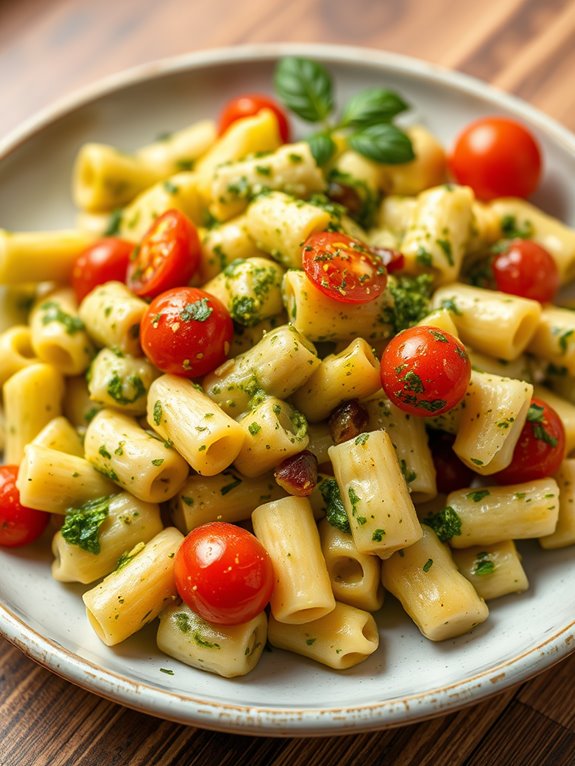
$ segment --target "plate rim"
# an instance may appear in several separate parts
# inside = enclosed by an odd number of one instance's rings
[[[157,717],[214,730],[264,736],[311,736],[345,734],[383,729],[416,722],[453,712],[469,704],[479,702],[545,670],[575,651],[575,619],[529,649],[482,672],[443,687],[391,699],[344,708],[286,708],[229,704],[204,700],[129,679],[77,655],[36,631],[4,605],[0,603],[0,633],[29,657],[66,680],[109,700]],[[298,43],[260,43],[214,48],[186,53],[141,64],[118,72],[76,89],[25,120],[0,140],[0,163],[27,140],[57,120],[101,97],[148,80],[218,65],[276,60],[287,55],[303,56],[324,62],[386,69],[422,80],[428,80],[487,100],[494,105],[519,114],[569,152],[575,154],[575,135],[555,120],[519,98],[469,75],[417,58],[367,47],[332,44]]]

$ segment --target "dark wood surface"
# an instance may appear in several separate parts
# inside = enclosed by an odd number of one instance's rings
[[[254,42],[283,40],[346,43],[394,51],[437,62],[484,79],[522,97],[575,131],[575,1],[563,0],[359,0],[143,0],[0,0],[0,136],[57,98],[112,72],[154,59],[197,49]],[[257,738],[210,732],[162,721],[101,699],[66,682],[38,666],[0,638],[0,766],[110,766],[132,764],[147,766],[291,766],[338,764],[418,766],[561,765],[575,764],[575,655],[535,679],[465,710],[420,724],[370,734],[312,739]]]

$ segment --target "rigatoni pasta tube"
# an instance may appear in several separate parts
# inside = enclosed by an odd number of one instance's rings
[[[456,637],[468,632],[488,618],[488,609],[484,601],[478,595],[468,580],[459,573],[447,546],[439,541],[433,530],[424,525],[423,536],[421,540],[383,562],[382,575],[384,587],[396,597],[424,636],[432,641],[440,641]]]
[[[188,475],[188,466],[183,458],[168,444],[150,434],[140,427],[135,419],[110,409],[104,409],[95,416],[87,428],[85,438],[85,457],[97,469],[141,500],[148,502],[161,502],[174,496],[180,489]]]
[[[245,436],[244,431],[240,425],[221,410],[199,387],[187,380],[173,375],[163,375],[155,380],[151,385],[148,397],[147,419],[150,426],[165,439],[172,442],[177,450],[195,471],[203,475],[212,476],[227,468],[235,459],[241,450]]]
[[[245,214],[201,232],[201,249],[202,253],[199,271],[202,282],[213,278],[235,260],[262,256],[264,252],[257,248],[254,241],[247,231]]]
[[[446,505],[456,516],[459,529],[450,539],[450,545],[455,548],[464,548],[480,545],[487,545],[512,539],[535,538],[550,534],[555,530],[559,512],[559,489],[556,481],[552,477],[520,484],[462,489],[451,493],[447,496]]]
[[[25,283],[50,282],[66,283],[70,280],[74,263],[81,252],[94,241],[94,234],[74,229],[55,231],[27,232],[11,232],[0,229],[0,284],[13,285]]]
[[[143,415],[146,411],[147,393],[152,382],[158,374],[157,370],[145,359],[141,357],[134,357],[109,349],[102,349],[97,355],[91,364],[88,385],[90,396],[92,400],[108,407],[116,408],[128,413]]]
[[[575,312],[569,309],[559,308],[552,306],[545,306],[542,311],[539,322],[527,347],[528,351],[557,366],[565,367],[570,375],[575,375]]]
[[[293,397],[294,406],[313,422],[318,422],[328,417],[335,408],[345,401],[351,399],[360,399],[375,393],[381,386],[379,361],[366,341],[361,338],[357,338],[338,354],[332,354],[324,358],[317,369],[301,388],[296,391]]]
[[[94,553],[66,540],[61,531],[57,532],[52,541],[52,551],[55,557],[52,567],[52,576],[57,580],[63,582],[78,582],[87,584],[106,576],[116,568],[123,554],[128,555],[137,544],[146,543],[163,530],[158,504],[144,503],[125,491],[109,498],[107,502],[107,515],[99,530],[99,553]]]
[[[575,459],[564,460],[555,476],[559,490],[559,513],[556,527],[551,533],[539,538],[540,545],[545,549],[552,549],[565,547],[575,543]]]
[[[77,431],[65,417],[59,416],[48,422],[46,426],[34,437],[32,443],[36,445],[45,447],[80,457],[84,457],[84,450],[82,441]]]
[[[266,644],[267,636],[267,619],[264,611],[248,622],[229,626],[209,624],[183,604],[169,606],[161,612],[157,638],[158,648],[167,655],[190,666],[228,678],[246,675],[257,665]]]
[[[61,414],[62,400],[64,392],[64,381],[61,373],[49,364],[37,363],[23,368],[8,379],[3,387],[6,422],[6,438],[4,459],[9,464],[19,464],[22,458],[26,447],[49,421]]]
[[[198,159],[207,152],[215,142],[217,137],[215,124],[213,120],[202,120],[163,136],[152,143],[142,147],[135,152],[135,156],[146,166],[164,177],[170,176],[180,170],[191,170]]]
[[[537,301],[496,291],[471,286],[456,282],[440,288],[434,293],[432,304],[435,308],[446,307],[450,309],[461,340],[477,350],[504,360],[515,360],[532,343],[540,323],[541,305]]]
[[[382,606],[384,594],[381,582],[381,560],[376,556],[360,553],[357,549],[351,535],[337,528],[325,519],[320,522],[319,527],[321,545],[336,600],[370,612],[376,611]]]
[[[257,345],[235,358],[226,362],[204,378],[203,385],[206,392],[226,413],[240,415],[248,406],[251,398],[260,391],[284,400],[308,380],[320,363],[314,346],[296,329],[291,325],[283,325],[265,335]]]
[[[487,546],[479,546],[453,551],[453,558],[459,570],[471,583],[481,598],[488,600],[496,598],[512,593],[524,592],[529,586],[528,580],[521,563],[521,558],[513,541],[505,541]]]
[[[116,645],[156,618],[163,608],[177,597],[174,574],[174,557],[183,539],[182,534],[172,526],[162,531],[153,538],[122,568],[113,572],[94,588],[84,593],[83,598],[89,622],[100,639],[108,646]]]
[[[270,601],[272,613],[275,619],[283,623],[298,624],[310,622],[326,615],[335,608],[335,602],[325,561],[321,549],[319,535],[310,504],[306,498],[287,497],[258,506],[251,515],[255,534],[269,553],[274,567],[275,583]]]
[[[20,466],[17,483],[22,504],[32,508],[58,514],[65,514],[68,508],[80,506],[89,500],[110,495],[118,491],[117,485],[94,469],[84,458],[32,443],[25,447],[24,457]]]
[[[79,314],[89,334],[96,344],[119,350],[133,356],[142,356],[139,340],[139,333],[140,323],[147,306],[145,302],[133,295],[123,283],[111,281],[97,287],[80,303]]]
[[[63,408],[65,415],[74,426],[83,432],[89,423],[97,413],[102,409],[102,405],[94,403],[90,398],[86,377],[84,375],[67,378],[65,384],[65,392]]]
[[[268,638],[272,646],[302,655],[337,670],[343,670],[354,666],[367,659],[379,647],[379,636],[376,623],[372,615],[365,611],[346,604],[336,603],[335,608],[326,616],[304,624],[286,624],[277,620],[271,614],[268,629]]]
[[[0,386],[2,386],[10,376],[27,366],[39,361],[32,347],[31,338],[31,332],[29,327],[25,325],[17,325],[2,332],[0,336]]]
[[[413,544],[422,536],[421,528],[389,434],[383,431],[372,431],[331,447],[329,453],[356,547],[362,553],[375,554],[383,558],[389,557],[397,550]]]

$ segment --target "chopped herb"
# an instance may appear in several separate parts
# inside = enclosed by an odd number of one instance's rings
[[[448,298],[441,301],[440,308],[443,308],[449,311],[458,316],[462,316],[462,312],[457,305],[454,298]]]
[[[159,668],[160,672],[162,672],[168,675],[174,676],[174,671],[170,669],[163,668]]]
[[[106,459],[111,459],[112,456],[111,456],[110,452],[106,449],[105,445],[101,445],[98,450],[99,454]]]
[[[119,404],[125,405],[133,403],[140,398],[146,395],[147,391],[140,377],[136,375],[128,375],[124,381],[117,372],[114,372],[108,383],[107,392],[110,397]],[[132,392],[130,395],[126,389],[132,388]]]
[[[424,247],[419,246],[416,252],[415,259],[417,264],[423,267],[427,268],[431,268],[433,264],[433,259],[432,254],[423,248]]]
[[[52,322],[58,322],[64,325],[67,334],[72,335],[85,329],[83,321],[78,317],[66,313],[58,303],[54,301],[47,301],[41,305],[41,309],[44,313],[41,320],[44,326]]]
[[[430,334],[439,342],[443,343],[447,343],[449,342],[443,333],[433,329],[430,329]]]
[[[353,516],[357,516],[357,507],[361,501],[361,498],[358,496],[353,487],[350,486],[348,489],[348,496],[352,506],[352,512]]]
[[[491,574],[495,571],[496,565],[491,559],[489,553],[484,551],[477,554],[472,571],[472,575],[483,576]]]
[[[500,222],[502,234],[508,239],[517,239],[515,238],[527,239],[532,237],[534,233],[534,228],[532,222],[528,220],[526,220],[520,225],[514,215],[504,215]]]
[[[123,212],[121,208],[116,208],[118,209],[113,210],[108,219],[107,227],[102,235],[106,237],[110,237],[118,235],[121,229]]]
[[[378,528],[373,531],[372,536],[372,541],[377,542],[381,542],[383,539],[384,534],[385,536],[385,531],[381,528]]]
[[[333,478],[327,478],[320,483],[319,488],[326,507],[326,517],[329,523],[342,531],[346,532],[350,531],[349,521],[345,509],[337,481]]]
[[[476,490],[466,494],[466,498],[473,500],[474,502],[478,502],[482,500],[486,496],[490,495],[490,491],[487,489],[483,489],[479,490]]]
[[[545,427],[544,420],[544,407],[532,402],[527,413],[527,421],[532,423],[533,434],[536,439],[541,440],[548,444],[552,447],[556,447],[558,442],[557,438],[551,435]]]
[[[422,568],[425,573],[426,573],[429,571],[433,564],[433,559],[429,558],[423,566]]]
[[[248,430],[251,435],[254,436],[260,431],[261,431],[261,427],[257,422],[253,422],[248,425]]]
[[[446,506],[442,511],[431,515],[423,519],[423,523],[432,528],[435,532],[440,541],[445,542],[449,541],[452,537],[461,535],[461,521],[459,516],[455,510],[450,506]]]
[[[560,334],[559,339],[559,346],[561,350],[562,354],[566,354],[568,349],[568,340],[573,334],[575,330],[568,330]]]
[[[388,291],[393,300],[393,306],[384,308],[382,315],[383,321],[391,324],[394,333],[415,325],[430,312],[430,299],[432,288],[432,277],[426,273],[417,276],[401,275],[390,276],[388,280]]]
[[[154,459],[151,461],[152,465],[156,466],[160,466],[163,464],[164,460],[163,458],[156,458],[158,459]]]
[[[367,433],[363,433],[361,434],[355,438],[354,443],[355,445],[362,446],[366,444],[369,438],[369,434]]]
[[[482,460],[475,458],[470,458],[471,462],[472,462],[476,465],[481,466],[484,464]]]
[[[315,637],[311,637],[306,639],[306,645],[311,646],[315,643],[317,639]]]
[[[237,487],[242,483],[242,479],[238,477],[232,475],[233,479],[230,483],[225,485],[220,488],[221,495],[225,495],[227,494]]]
[[[64,523],[61,529],[62,536],[70,545],[76,545],[82,549],[94,554],[100,554],[100,544],[99,539],[100,529],[108,515],[110,502],[113,496],[107,496],[88,501],[80,506],[67,509]]]
[[[123,553],[118,560],[115,571],[121,570],[123,568],[133,560],[145,547],[145,543],[140,542],[129,551]]]
[[[436,239],[437,243],[443,252],[445,256],[449,266],[454,266],[454,261],[452,251],[452,246],[450,241],[445,239]]]
[[[180,318],[184,321],[188,321],[193,320],[201,322],[205,322],[213,312],[213,308],[209,305],[207,297],[203,297],[193,302],[187,304],[180,313]]]
[[[183,503],[188,506],[189,506],[193,505],[194,501],[194,499],[190,497],[181,495],[180,498]]]
[[[405,459],[401,458],[399,462],[401,471],[405,480],[408,484],[415,480],[418,477],[415,471],[407,466]]]
[[[157,400],[154,405],[153,410],[153,420],[155,425],[159,426],[161,422],[162,416],[162,406],[161,401]]]
[[[172,181],[168,179],[168,180],[164,181],[163,186],[164,189],[170,194],[174,195],[178,194],[179,190],[179,187],[175,185]]]

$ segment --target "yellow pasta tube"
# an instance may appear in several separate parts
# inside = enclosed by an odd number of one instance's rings
[[[436,328],[441,331],[447,332],[459,339],[459,334],[451,315],[451,313],[446,309],[437,309],[424,317],[418,324],[420,326],[424,326]]]
[[[64,414],[73,425],[83,432],[89,423],[97,413],[102,409],[102,405],[94,403],[90,398],[86,377],[83,375],[66,379],[63,409]]]
[[[174,557],[183,539],[181,533],[173,527],[165,529],[153,538],[122,568],[111,573],[100,584],[83,594],[83,600],[86,607],[88,620],[98,636],[106,645],[111,646],[118,644],[156,618],[163,608],[177,597],[174,575]]]
[[[246,675],[257,665],[265,646],[267,637],[267,619],[264,611],[246,623],[228,626],[209,624],[183,604],[169,606],[161,612],[157,638],[158,648],[165,654],[193,667],[228,678]]]
[[[287,315],[283,310],[281,313],[263,320],[252,326],[248,327],[236,324],[234,333],[228,354],[228,358],[232,358],[251,350],[255,345],[261,341],[264,336],[279,327],[288,323]]]
[[[569,459],[563,461],[555,477],[559,490],[559,513],[556,527],[551,533],[540,537],[539,542],[544,549],[552,549],[565,547],[575,543],[575,459]]]
[[[153,382],[149,390],[147,417],[149,425],[165,439],[170,441],[194,470],[203,475],[211,476],[221,472],[233,462],[239,453],[245,437],[242,427],[218,407],[199,387],[187,380],[173,375],[163,375]]]
[[[348,399],[360,399],[375,393],[381,386],[379,362],[368,343],[361,338],[356,338],[342,352],[325,357],[317,369],[301,388],[296,391],[293,397],[294,406],[313,422],[318,422],[328,417],[334,409]]]
[[[361,553],[375,554],[385,559],[397,550],[413,544],[422,536],[421,528],[389,434],[383,431],[371,431],[330,448],[329,453],[356,547]]]
[[[406,130],[413,147],[415,159],[410,162],[393,165],[381,164],[382,185],[386,194],[401,195],[415,195],[427,189],[443,184],[447,179],[447,159],[445,151],[435,136],[425,127],[421,125],[414,125]]]
[[[157,370],[145,359],[141,357],[132,357],[110,349],[103,349],[97,355],[91,365],[88,386],[91,400],[108,407],[116,408],[128,413],[143,415],[146,411],[147,394],[151,384],[158,374]]]
[[[385,195],[380,205],[376,221],[376,226],[383,230],[387,231],[399,238],[402,239],[410,224],[416,210],[418,202],[417,197],[397,195]]]
[[[204,378],[203,385],[206,392],[225,412],[240,415],[248,406],[251,398],[260,391],[285,400],[305,383],[320,364],[315,348],[293,325],[283,325],[265,335],[259,343],[251,349],[233,359],[229,360]]]
[[[49,364],[37,363],[23,368],[8,379],[3,387],[6,423],[6,438],[4,458],[7,464],[19,464],[24,454],[24,448],[44,427],[50,420],[60,415],[64,390],[64,382],[61,373]]]
[[[169,444],[158,439],[140,427],[135,419],[110,409],[104,409],[95,416],[88,426],[85,437],[85,457],[98,470],[140,499],[146,502],[159,502],[170,499],[179,491],[188,475],[188,467],[184,459]]]
[[[513,360],[507,360],[499,359],[489,355],[478,352],[471,348],[467,347],[467,351],[471,362],[472,368],[482,372],[487,373],[506,378],[510,378],[532,382],[532,374],[529,363],[529,358],[525,355],[521,355]]]
[[[335,602],[325,561],[321,549],[319,535],[310,504],[306,498],[287,497],[258,506],[252,514],[253,531],[269,553],[274,568],[275,582],[270,601],[273,617],[280,622],[294,624],[308,623],[326,615],[335,608]]]
[[[575,375],[575,312],[568,309],[546,306],[542,310],[539,322],[527,346],[527,350],[539,357],[558,366],[565,367],[570,375]]]
[[[10,376],[27,366],[39,361],[32,347],[30,327],[23,325],[17,325],[6,330],[0,334],[0,385],[3,385]]]
[[[354,666],[367,659],[379,647],[379,635],[374,618],[367,612],[349,605],[337,603],[335,608],[327,615],[305,624],[285,624],[270,616],[268,631],[268,637],[272,646],[302,655],[336,670],[343,670]]]
[[[179,171],[192,170],[197,160],[209,150],[216,140],[217,136],[215,123],[211,120],[200,120],[182,129],[160,137],[156,141],[137,150],[134,155],[148,168],[152,169],[163,177],[167,177]]]
[[[82,441],[77,431],[65,417],[59,416],[48,422],[46,426],[39,432],[32,442],[34,444],[80,457],[84,457],[84,450]]]
[[[98,507],[106,509],[106,515],[99,529],[98,542],[98,553],[71,542],[65,536],[65,529],[57,532],[52,541],[52,551],[55,559],[52,565],[52,577],[61,582],[77,582],[88,584],[105,576],[129,560],[129,556],[136,545],[146,543],[162,531],[163,526],[158,505],[143,502],[126,492],[105,499]]]
[[[29,507],[58,514],[65,514],[70,507],[78,507],[90,500],[110,495],[118,490],[118,486],[98,472],[84,458],[32,443],[25,448],[24,457],[20,466],[17,483],[22,504]]]
[[[79,314],[90,336],[96,344],[118,350],[133,356],[142,356],[139,340],[139,333],[140,323],[147,306],[145,302],[133,295],[123,283],[117,282],[109,282],[95,288],[82,302],[79,309]]]
[[[247,231],[245,214],[202,231],[201,240],[202,256],[199,270],[201,281],[205,282],[213,278],[235,260],[262,256],[263,252],[256,247],[255,243]]]
[[[512,593],[518,593],[527,590],[529,586],[528,580],[521,563],[521,558],[513,541],[506,541],[486,546],[469,548],[453,551],[453,557],[456,565],[463,576],[470,581],[480,597],[486,600],[497,598]]]
[[[488,609],[484,601],[478,595],[468,580],[459,573],[447,546],[440,542],[434,532],[424,525],[423,536],[421,540],[383,562],[383,584],[401,603],[404,609],[424,636],[433,641],[440,641],[456,637],[468,632],[488,618]]]
[[[322,550],[330,577],[333,592],[336,600],[370,612],[376,611],[382,606],[384,594],[381,582],[381,560],[376,556],[360,553],[357,549],[351,535],[335,527],[325,519],[319,523],[319,528]]]
[[[38,286],[32,283],[13,286],[7,286],[0,290],[0,333],[3,333],[14,328],[16,326],[23,326],[27,325],[29,313],[35,300]]]
[[[73,229],[54,231],[28,232],[11,232],[0,229],[0,284],[12,285],[26,283],[49,282],[69,282],[74,264],[79,254],[94,241],[94,235],[87,232]]]
[[[285,402],[275,397],[266,396],[238,421],[244,432],[244,439],[241,449],[234,462],[236,468],[244,475],[250,477],[260,476],[278,465],[281,461],[302,451],[308,445],[307,424],[304,416]]]

